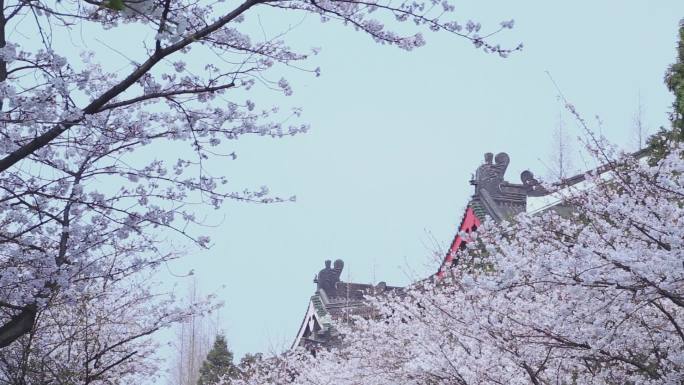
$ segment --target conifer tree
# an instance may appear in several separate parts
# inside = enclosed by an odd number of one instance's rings
[[[679,23],[679,40],[677,46],[677,56],[674,64],[669,67],[665,75],[665,83],[667,87],[674,95],[675,99],[673,103],[672,110],[670,117],[672,127],[668,129],[662,126],[658,133],[649,138],[648,143],[652,156],[652,163],[662,158],[667,154],[669,145],[672,141],[679,142],[684,141],[684,18]]]
[[[668,70],[665,77],[665,81],[668,88],[675,96],[675,100],[673,104],[672,119],[673,128],[678,132],[680,139],[684,136],[684,19],[680,20],[679,39],[677,50],[677,60]]]
[[[213,385],[219,383],[219,380],[223,379],[223,383],[230,383],[230,379],[235,377],[238,371],[233,362],[233,353],[229,350],[224,336],[219,334],[216,338],[213,345],[200,369],[200,374],[197,385]]]

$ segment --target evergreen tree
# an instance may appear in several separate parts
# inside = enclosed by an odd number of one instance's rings
[[[200,374],[197,385],[213,385],[218,383],[220,379],[224,379],[229,383],[231,378],[235,378],[239,371],[233,363],[233,354],[228,348],[224,335],[217,335],[212,348],[208,354],[200,369]]]
[[[665,81],[668,88],[675,96],[675,100],[673,104],[672,119],[673,128],[677,131],[681,140],[684,133],[684,19],[680,20],[679,39],[677,50],[677,60],[668,70],[665,77]]]
[[[677,47],[677,55],[675,63],[670,66],[666,72],[665,77],[665,82],[669,90],[673,93],[675,98],[670,118],[672,125],[670,129],[662,127],[657,134],[653,135],[648,141],[648,145],[651,152],[653,162],[663,158],[668,152],[669,145],[672,141],[679,142],[684,141],[684,18],[679,23],[679,39]]]

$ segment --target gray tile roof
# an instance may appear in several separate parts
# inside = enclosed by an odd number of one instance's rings
[[[322,348],[329,348],[339,343],[339,336],[334,325],[339,322],[352,322],[355,316],[372,317],[375,310],[367,303],[367,298],[402,289],[398,287],[388,286],[383,281],[375,285],[339,281],[339,274],[330,274],[328,261],[326,261],[326,268],[320,271],[315,281],[318,285],[315,293],[310,297],[309,308],[301,324],[300,329],[292,347],[301,346],[313,351]],[[336,262],[337,267],[344,264]],[[334,279],[329,279],[331,275]]]

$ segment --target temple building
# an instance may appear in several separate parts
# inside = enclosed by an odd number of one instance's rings
[[[520,176],[521,183],[511,183],[504,179],[510,160],[508,153],[502,152],[495,156],[491,153],[485,153],[484,162],[477,170],[470,184],[474,186],[474,193],[469,201],[457,232],[448,250],[437,274],[441,276],[445,267],[458,263],[455,259],[459,250],[465,247],[465,242],[459,233],[474,231],[487,216],[498,222],[524,212],[528,212],[528,201],[532,198],[548,196],[550,192],[543,188],[535,178],[532,172],[527,170],[522,172]],[[549,201],[549,206],[558,206],[559,200]],[[534,210],[539,209],[536,205],[529,205]]]
[[[563,180],[551,186],[553,191],[546,190],[535,178],[531,171],[523,171],[520,176],[520,183],[512,183],[505,180],[505,173],[510,161],[508,154],[501,152],[495,156],[491,153],[484,154],[484,163],[479,166],[470,184],[474,186],[474,192],[466,207],[456,234],[435,276],[440,277],[447,268],[459,262],[457,258],[459,250],[465,247],[465,241],[460,234],[472,231],[479,227],[486,217],[498,222],[524,212],[533,213],[551,209],[565,216],[574,209],[563,204],[560,192],[564,189],[572,186],[581,189],[585,179],[584,173]],[[313,352],[320,348],[335,346],[339,341],[334,325],[336,321],[348,322],[353,314],[371,318],[373,310],[364,299],[369,296],[381,295],[389,290],[401,290],[401,288],[388,286],[383,281],[376,285],[342,282],[340,278],[344,265],[344,261],[337,259],[331,268],[331,261],[325,261],[325,266],[317,275],[314,281],[317,285],[315,293],[310,297],[308,308],[292,347],[302,346]],[[609,179],[613,165],[607,164],[592,171]],[[642,150],[632,154],[637,158],[644,158],[646,151]]]
[[[456,258],[459,250],[465,247],[465,242],[459,234],[477,229],[485,218],[489,217],[497,222],[511,218],[520,213],[525,212],[533,214],[547,210],[553,210],[562,215],[569,215],[574,208],[564,203],[562,198],[564,190],[571,188],[582,190],[585,186],[586,172],[559,181],[551,185],[551,190],[545,189],[529,170],[523,171],[520,176],[520,183],[511,183],[504,179],[506,170],[510,161],[508,154],[501,152],[495,156],[491,153],[485,153],[484,158],[484,163],[479,167],[470,183],[475,190],[467,206],[459,227],[438,271],[436,276],[442,276],[445,269],[459,262]],[[606,181],[613,177],[612,169],[616,164],[609,162],[588,172],[599,175]],[[647,149],[642,149],[631,154],[635,158],[645,162],[648,154]]]
[[[307,310],[291,348],[302,346],[313,352],[320,348],[333,346],[339,342],[339,335],[334,326],[334,322],[349,322],[353,316],[359,316],[368,317],[372,316],[373,309],[365,302],[364,298],[399,289],[398,287],[387,286],[386,282],[381,282],[376,285],[344,282],[340,280],[344,264],[341,259],[337,259],[331,268],[331,260],[325,260],[325,267],[313,278],[317,286],[315,293],[311,296]]]
[[[335,322],[348,322],[353,315],[372,316],[373,309],[364,301],[364,297],[377,295],[401,288],[388,286],[383,281],[376,285],[344,282],[340,280],[344,262],[338,259],[332,265],[330,260],[325,261],[325,267],[315,276],[316,291],[310,298],[307,310],[291,348],[299,346],[304,347],[313,352],[320,348],[333,346],[339,342],[338,334],[334,326]],[[459,249],[465,245],[459,234],[463,231],[468,232],[477,228],[486,216],[498,221],[526,211],[528,198],[547,195],[547,191],[542,188],[531,172],[526,171],[521,174],[521,183],[516,184],[505,181],[504,176],[510,160],[508,155],[502,152],[495,156],[491,153],[484,154],[484,162],[477,170],[474,177],[470,182],[475,188],[475,192],[468,204],[457,233],[444,259],[442,267],[456,263],[453,259]]]

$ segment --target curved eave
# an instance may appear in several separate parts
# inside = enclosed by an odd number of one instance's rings
[[[300,343],[306,331],[314,322],[319,324],[323,328],[329,327],[330,323],[328,319],[327,311],[324,306],[316,306],[314,301],[318,295],[313,295],[310,299],[308,307],[295,339],[290,349],[296,348]]]
[[[443,261],[437,274],[437,276],[441,278],[444,274],[444,269],[451,264],[454,263],[454,257],[465,240],[460,236],[461,232],[469,232],[474,227],[479,227],[481,223],[480,219],[478,218],[473,209],[469,205],[464,214],[459,229],[455,236]]]

